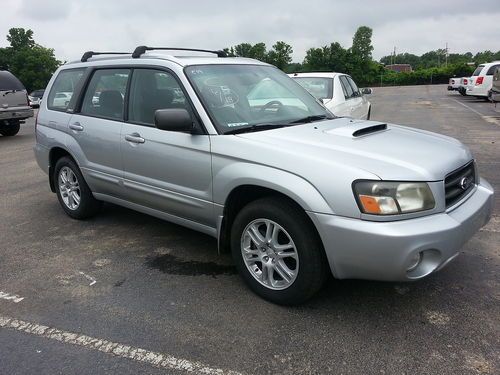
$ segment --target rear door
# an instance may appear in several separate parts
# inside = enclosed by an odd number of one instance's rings
[[[104,68],[93,71],[83,96],[79,111],[72,116],[69,123],[69,129],[68,148],[73,150],[86,181],[94,192],[119,197],[123,191],[121,184],[122,174],[122,167],[120,138],[124,115],[124,99],[126,95],[127,86],[130,73],[130,69],[114,68]],[[99,93],[97,100],[95,93]]]
[[[121,137],[124,175],[124,186],[127,200],[150,208],[212,227],[215,226],[213,215],[210,140],[208,134],[192,134],[161,130],[154,126],[154,114],[157,109],[184,108],[190,112],[194,122],[197,123],[195,113],[175,73],[166,70],[148,69],[134,69],[130,88],[127,122],[123,125]]]

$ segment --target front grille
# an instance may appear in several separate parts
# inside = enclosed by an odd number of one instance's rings
[[[445,181],[445,195],[446,207],[451,206],[460,200],[474,188],[476,182],[475,175],[474,163],[472,161],[466,165],[453,172],[446,176]]]

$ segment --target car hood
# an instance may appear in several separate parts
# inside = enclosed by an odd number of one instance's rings
[[[470,161],[472,156],[468,148],[454,138],[412,128],[373,121],[355,120],[347,118],[338,118],[330,120],[258,132],[241,134],[237,136],[255,144],[254,155],[261,149],[266,153],[267,164],[301,174],[308,168],[336,165],[342,168],[356,169],[373,174],[384,180],[419,181],[442,181],[447,174]]]

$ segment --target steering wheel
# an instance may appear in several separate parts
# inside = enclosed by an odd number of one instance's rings
[[[260,111],[261,113],[265,112],[265,111],[273,106],[279,106],[277,110],[278,112],[284,104],[277,100],[272,100],[261,107]]]

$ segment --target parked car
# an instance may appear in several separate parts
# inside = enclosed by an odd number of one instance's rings
[[[98,213],[102,202],[111,202],[185,226],[217,238],[220,251],[230,249],[242,278],[260,296],[280,304],[297,304],[318,292],[329,271],[338,279],[364,279],[405,281],[421,279],[441,269],[457,256],[462,245],[490,219],[493,203],[493,189],[478,173],[472,154],[466,146],[452,138],[413,128],[377,122],[336,117],[303,88],[275,67],[252,59],[225,58],[222,51],[214,52],[221,57],[171,56],[140,45],[131,56],[94,58],[92,52],[85,53],[81,60],[61,66],[49,82],[47,99],[42,102],[37,118],[35,154],[39,166],[48,174],[50,186],[67,215],[76,219],[86,219]],[[54,104],[59,92],[67,92],[72,87],[71,100],[63,107]],[[99,89],[99,107],[91,100]]]
[[[489,97],[492,102],[500,102],[500,67],[497,67],[495,72],[493,78],[492,88],[491,88]]]
[[[43,97],[44,91],[44,89],[40,89],[32,92],[28,95],[29,102],[31,107],[34,108],[38,108]]]
[[[14,136],[19,132],[21,123],[26,119],[33,116],[33,109],[30,107],[26,90],[21,82],[11,73],[4,70],[0,70],[0,134],[4,136]]]
[[[448,91],[458,91],[459,88],[461,84],[461,78],[454,77],[449,79]]]
[[[66,108],[71,100],[72,92],[58,92],[54,97],[53,101],[52,103],[54,107]]]
[[[468,85],[466,93],[469,96],[473,96],[486,99],[488,98],[488,93],[492,86],[493,80],[493,75],[497,67],[500,67],[500,61],[495,61],[493,62],[479,65],[474,72]]]
[[[370,119],[371,109],[371,104],[366,98],[364,94],[371,94],[372,90],[368,88],[360,90],[350,76],[342,73],[295,73],[289,75],[319,100],[321,100],[327,109],[337,116],[342,117],[346,116],[358,119]]]
[[[463,77],[461,78],[460,79],[460,83],[458,88],[458,92],[463,96],[467,95],[466,94],[467,87],[470,80],[470,77]]]

